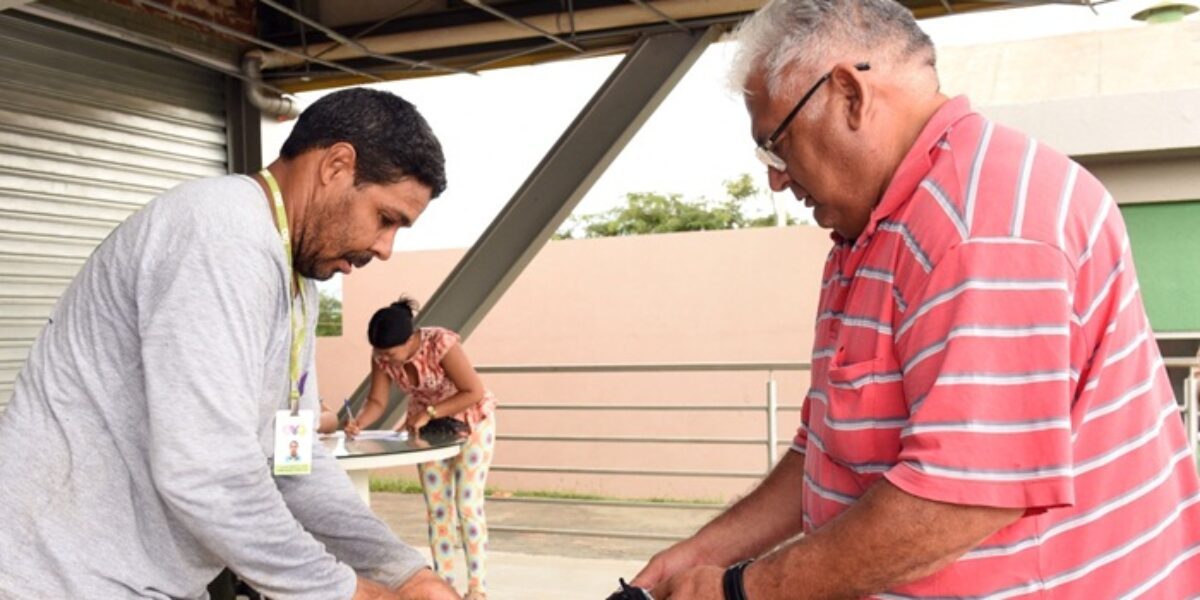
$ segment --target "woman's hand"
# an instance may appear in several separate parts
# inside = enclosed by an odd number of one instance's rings
[[[392,427],[392,431],[398,432],[406,428],[407,420],[407,413],[405,413],[400,416],[398,420]]]
[[[357,420],[352,417],[347,420],[347,421],[344,427],[344,432],[347,438],[351,440],[355,438],[362,432]]]
[[[423,411],[415,415],[409,428],[410,431],[415,435],[419,432],[421,428],[428,424],[431,419],[430,415],[427,412]]]

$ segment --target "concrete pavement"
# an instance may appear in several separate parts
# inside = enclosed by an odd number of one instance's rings
[[[617,587],[617,577],[632,578],[655,552],[670,545],[668,540],[637,540],[580,536],[493,531],[490,536],[488,575],[490,600],[603,600]],[[633,508],[569,504],[509,502],[488,500],[487,509],[489,526],[537,527],[587,531],[635,531],[647,534],[681,536],[689,535],[715,515],[716,510],[693,508]],[[372,508],[403,540],[420,549],[428,556],[424,500],[419,494],[372,493]],[[466,580],[465,572],[457,572],[455,579],[461,588]],[[461,571],[465,560],[454,561]]]

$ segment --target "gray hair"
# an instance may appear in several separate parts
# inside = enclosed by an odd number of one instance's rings
[[[772,0],[740,26],[733,35],[739,44],[730,75],[730,85],[744,93],[749,77],[760,68],[765,75],[768,93],[776,94],[783,86],[783,73],[786,67],[799,66],[814,70],[827,68],[838,60],[882,62],[880,52],[892,54],[886,58],[901,59],[924,53],[928,55],[928,65],[934,65],[935,57],[932,41],[919,27],[910,11],[894,0]]]

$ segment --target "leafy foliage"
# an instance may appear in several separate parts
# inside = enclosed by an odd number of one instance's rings
[[[322,291],[319,296],[319,313],[316,331],[319,337],[330,336],[340,336],[342,332],[342,326],[343,308],[341,300],[332,295]]]
[[[745,213],[746,203],[759,197],[761,192],[747,173],[724,183],[727,199],[714,201],[703,198],[692,202],[683,200],[681,194],[663,194],[651,192],[633,192],[626,194],[626,205],[603,212],[573,217],[555,234],[554,239],[596,238],[675,232],[718,230],[770,226],[775,224],[776,215],[750,216]],[[796,220],[788,216],[787,225],[795,224]]]

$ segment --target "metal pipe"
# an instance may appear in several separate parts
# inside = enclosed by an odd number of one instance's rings
[[[566,499],[535,497],[513,496],[506,497],[488,496],[487,502],[543,504],[552,505],[599,506],[619,508],[654,508],[716,511],[725,508],[727,504],[708,502],[675,502],[665,501],[661,502],[649,501],[621,500],[600,500]]]
[[[249,35],[237,30],[174,8],[156,0],[133,0],[136,4],[148,6],[167,13],[171,15],[206,27],[214,31],[291,56],[299,58],[298,64],[305,62],[313,62],[351,74],[380,82],[384,81],[377,76],[327,60],[317,58],[304,53],[277,45],[257,37]],[[261,62],[266,63],[265,59]]]
[[[414,0],[386,17],[363,29],[356,34],[352,39],[357,42],[360,39],[365,37],[371,32],[394,20],[402,15],[415,6],[424,1],[422,0]],[[322,52],[317,53],[315,56],[320,57],[332,50],[343,45],[339,43],[327,46]]]
[[[643,470],[596,468],[519,466],[494,465],[488,469],[492,472],[558,473],[597,475],[624,475],[658,477],[724,478],[762,479],[762,473],[757,471],[751,472],[717,471],[695,471]]]
[[[541,52],[558,46],[558,44],[551,42],[494,58],[470,65],[466,68],[469,70],[475,70],[483,68],[493,64],[500,63],[527,55]]]
[[[391,55],[377,53],[373,51],[354,40],[342,35],[335,30],[281,4],[275,0],[258,0],[265,4],[299,22],[309,26],[323,33],[331,39],[343,45],[351,47],[370,57],[380,60],[412,67],[445,72],[465,74],[470,72],[460,69],[448,67],[424,61],[419,61]]]
[[[1187,390],[1185,394],[1185,421],[1187,425],[1187,438],[1189,442],[1189,447],[1192,451],[1198,463],[1200,463],[1200,454],[1197,454],[1200,422],[1200,399],[1197,398],[1198,393],[1196,371],[1194,368],[1191,372],[1187,381],[1190,385],[1186,386]]]
[[[634,26],[581,34],[571,37],[574,41],[581,42],[613,36],[630,34],[635,35],[653,35],[669,32],[672,28],[669,24]],[[528,55],[542,52],[561,46],[552,42],[520,50],[463,67],[469,71],[477,71],[492,65]],[[616,45],[603,47],[578,53],[569,58],[583,58],[612,53],[623,53],[629,51],[634,45]],[[726,25],[733,22],[730,17],[719,16],[700,19],[691,19],[688,23],[695,30],[705,29],[715,25]],[[272,71],[274,78],[304,77],[311,74],[307,72],[287,71]],[[387,68],[369,67],[363,70],[374,73],[387,73]],[[555,56],[547,60],[558,60]]]
[[[590,410],[611,411],[664,411],[668,412],[681,411],[693,412],[706,411],[765,411],[764,407],[760,405],[661,405],[639,404],[635,405],[577,404],[521,404],[501,403],[497,408],[501,410],[539,410],[586,411]],[[777,409],[781,411],[796,411],[801,410],[802,406],[784,406]]]
[[[530,38],[529,29],[519,30],[497,21],[404,32],[357,38],[358,44],[380,54],[392,54],[485,44]],[[581,40],[586,32],[597,32],[656,24],[662,20],[658,16],[631,2],[583,10],[573,11],[573,22],[561,23],[560,13],[525,17],[522,22],[558,36],[570,35],[573,43],[577,32]],[[720,22],[732,22],[761,8],[762,0],[650,0],[646,3],[653,7],[668,6],[675,21],[693,30],[703,27],[694,20],[714,21],[714,15],[727,15]],[[980,10],[1049,3],[1050,0],[976,0],[968,2],[955,2],[956,13]],[[337,42],[311,45],[315,56],[338,61],[364,56],[360,51]],[[263,69],[271,70],[301,64],[303,60],[290,53],[269,52]],[[918,18],[941,16],[945,10],[942,5],[936,4],[913,11]]]
[[[481,23],[373,36],[359,39],[358,43],[378,53],[390,54],[483,44],[529,38],[528,30],[517,30],[505,23],[490,21]],[[631,3],[591,9],[575,11],[576,28],[581,36],[586,32],[591,32],[654,24],[658,22],[657,17]],[[736,15],[750,13],[761,7],[763,0],[670,0],[671,12],[676,20],[709,19],[715,13]],[[363,56],[357,50],[333,42],[311,45],[312,52],[332,60],[343,60]],[[561,23],[557,13],[524,18],[525,23],[557,35],[567,35],[572,32]],[[277,52],[269,52],[263,69],[274,69],[303,63],[292,54]]]
[[[811,369],[811,364],[802,362],[746,362],[742,363],[660,363],[626,364],[617,363],[603,364],[543,365],[485,365],[475,368],[478,372],[511,374],[522,373],[542,373],[653,372],[667,371],[673,372],[712,371],[806,371]]]
[[[242,69],[249,82],[245,87],[246,98],[249,103],[263,113],[282,120],[289,120],[298,117],[300,113],[300,107],[295,98],[289,95],[282,95],[270,97],[262,93],[260,88],[261,82],[261,69],[263,58],[262,51],[252,50],[244,55],[242,61]]]
[[[703,445],[762,445],[768,441],[760,438],[702,438],[668,437],[605,436],[532,435],[518,434],[497,435],[496,439],[501,441],[530,442],[594,443],[627,443],[674,444]]]
[[[130,30],[51,7],[40,3],[34,3],[11,8],[12,10],[122,41],[141,47],[150,49],[170,55],[249,83],[250,79],[240,72],[236,64],[155,38],[145,34]],[[282,90],[270,85],[258,82],[260,86],[274,93],[284,94]]]
[[[558,44],[578,52],[583,52],[582,48],[555,35],[537,26],[503,12],[487,5],[481,0],[465,0],[466,3],[505,21],[535,32],[544,37],[553,41]]]
[[[489,532],[516,533],[550,535],[565,535],[573,537],[592,537],[619,538],[675,542],[686,539],[686,535],[652,534],[641,532],[609,531],[528,527],[488,525]]]
[[[777,397],[777,385],[772,374],[769,374],[767,384],[767,455],[767,472],[770,472],[774,467],[778,458],[778,447],[777,430],[778,426],[777,413],[778,404]]]
[[[688,31],[688,29],[677,21],[654,6],[642,0],[630,0],[644,9],[656,15],[666,22],[670,24],[681,31]]]

